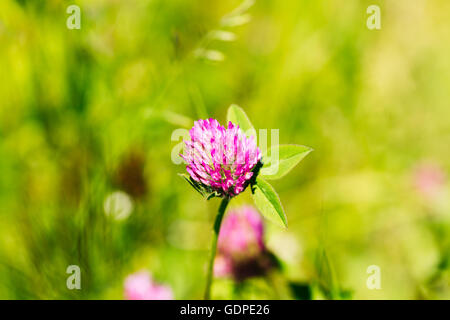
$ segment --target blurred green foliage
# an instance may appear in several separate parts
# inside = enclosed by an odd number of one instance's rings
[[[283,265],[280,273],[236,285],[229,280],[215,280],[213,294],[215,298],[450,299],[450,202],[448,181],[443,182],[436,197],[423,196],[414,186],[415,169],[423,163],[432,163],[448,173],[450,169],[450,114],[448,94],[450,90],[450,2],[443,0],[312,1],[302,0],[278,1],[260,0],[228,20],[222,18],[239,6],[241,1],[126,0],[1,0],[0,13],[0,299],[123,299],[123,279],[130,273],[147,268],[158,281],[171,285],[178,299],[202,298],[207,251],[218,200],[205,201],[176,175],[185,168],[172,162],[171,151],[181,140],[171,141],[174,129],[191,127],[193,119],[211,117],[225,121],[227,107],[234,102],[243,107],[257,128],[280,129],[280,143],[300,143],[316,149],[287,178],[273,182],[283,202],[289,221],[288,231],[267,224],[266,240]],[[104,199],[116,189],[129,193],[135,206],[129,218],[119,222],[104,213]],[[368,30],[366,8],[373,3],[381,7],[382,30]],[[81,30],[68,30],[66,8],[72,3],[81,7]],[[82,290],[67,290],[67,265],[80,265]],[[380,266],[382,289],[370,291],[366,285],[369,265]],[[246,193],[232,201],[231,207],[252,202]]]

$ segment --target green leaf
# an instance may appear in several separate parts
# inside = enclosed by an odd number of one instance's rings
[[[305,157],[314,149],[305,146],[299,145],[280,145],[278,146],[273,146],[270,150],[270,157],[263,156],[264,165],[260,172],[260,176],[266,179],[271,180],[279,179],[285,175],[293,168]]]
[[[252,186],[252,193],[254,202],[256,206],[265,217],[269,220],[283,227],[287,227],[287,218],[284,211],[278,195],[272,186],[267,182],[261,178],[257,178],[255,183]]]
[[[253,126],[248,117],[242,108],[234,104],[232,104],[229,108],[227,114],[227,122],[230,121],[234,124],[238,124],[241,129],[248,137],[252,135],[256,138],[256,131]]]

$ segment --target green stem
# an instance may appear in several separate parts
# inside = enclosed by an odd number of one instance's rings
[[[217,214],[214,225],[214,231],[212,243],[211,254],[208,269],[207,279],[204,297],[205,300],[209,300],[210,298],[211,287],[213,278],[213,272],[214,262],[216,254],[218,238],[223,217],[230,199],[225,196],[222,201]]]

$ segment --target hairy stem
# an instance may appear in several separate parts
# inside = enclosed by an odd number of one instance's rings
[[[230,199],[225,196],[222,201],[217,214],[214,225],[214,231],[212,243],[210,261],[209,261],[206,286],[204,296],[205,301],[210,299],[211,288],[213,277],[213,272],[214,262],[216,254],[218,238],[223,217]]]

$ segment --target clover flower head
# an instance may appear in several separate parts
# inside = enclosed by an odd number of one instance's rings
[[[230,211],[224,219],[219,235],[218,242],[218,254],[215,260],[214,267],[214,274],[218,277],[225,277],[232,276],[235,280],[240,281],[250,277],[263,275],[274,266],[271,256],[264,243],[264,227],[262,219],[259,213],[253,207],[245,206],[235,210]]]
[[[163,285],[158,284],[153,281],[151,276],[148,272],[144,271],[140,271],[135,273],[128,276],[125,281],[125,296],[127,300],[173,300],[173,293],[170,287]]]
[[[217,277],[226,277],[232,274],[232,261],[228,258],[222,255],[218,255],[215,259],[214,264],[214,275]]]
[[[438,166],[434,164],[422,164],[416,169],[415,176],[415,183],[416,187],[421,194],[426,197],[431,197],[436,196],[443,187],[445,183],[445,175],[442,169]]]
[[[262,219],[259,213],[252,207],[248,206],[244,206],[237,210],[229,212],[229,213],[224,220],[219,234],[218,243],[218,249],[221,254],[235,258],[239,258],[242,256],[255,256],[264,250],[264,228]]]
[[[213,119],[199,120],[195,122],[193,128],[189,131],[191,140],[185,140],[185,147],[184,154],[180,154],[187,164],[186,169],[194,183],[196,188],[200,187],[207,193],[213,193],[218,196],[233,197],[245,190],[255,172],[253,171],[261,159],[261,151],[257,146],[254,136],[247,137],[243,131],[236,125],[231,122],[228,123],[228,127],[221,126],[217,120]]]

